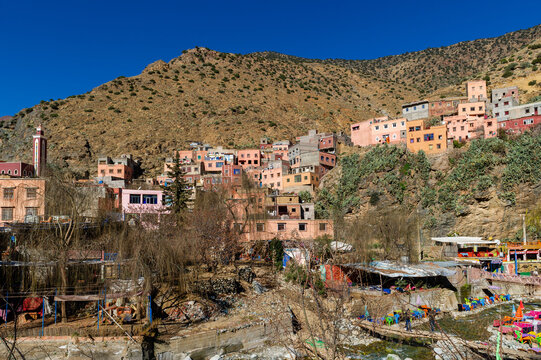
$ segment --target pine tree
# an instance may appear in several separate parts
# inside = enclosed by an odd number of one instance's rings
[[[166,183],[162,186],[165,203],[172,214],[180,214],[187,208],[187,204],[191,193],[191,190],[184,179],[184,173],[182,170],[178,152],[177,151],[172,165],[166,175],[174,181],[171,183]]]

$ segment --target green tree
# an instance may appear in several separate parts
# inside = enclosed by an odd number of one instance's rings
[[[192,191],[183,178],[184,174],[182,170],[178,152],[176,152],[175,158],[166,175],[174,181],[171,183],[166,183],[161,187],[163,190],[165,203],[168,207],[172,214],[178,215],[182,213],[187,207],[191,191]]]

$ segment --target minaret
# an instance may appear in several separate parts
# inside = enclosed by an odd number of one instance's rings
[[[37,130],[35,135],[33,135],[33,161],[35,176],[41,176],[45,169],[47,158],[47,140],[44,136],[44,133],[40,124],[36,130]]]

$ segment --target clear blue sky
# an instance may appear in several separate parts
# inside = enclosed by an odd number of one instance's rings
[[[365,59],[447,45],[462,41],[497,36],[512,31],[537,25],[541,19],[541,1],[524,0],[517,2],[495,0],[488,4],[483,1],[373,1],[263,0],[241,1],[224,0],[218,1],[158,1],[88,0],[50,1],[0,0],[0,116],[13,114],[42,100],[55,99],[86,92],[99,85],[121,75],[130,76],[140,73],[146,65],[159,59],[167,61],[181,54],[182,49],[203,46],[223,52],[244,53],[269,50],[310,58],[332,58]],[[479,27],[467,26],[470,20]]]

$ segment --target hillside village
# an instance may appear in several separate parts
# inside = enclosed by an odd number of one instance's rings
[[[271,52],[242,55],[221,53],[204,48],[191,49],[167,63],[160,60],[147,66],[140,76],[117,78],[84,94],[43,102],[0,120],[0,332],[0,357],[11,359],[65,358],[190,360],[382,358],[391,359],[537,359],[541,353],[541,90],[539,26],[490,39],[482,39],[420,52],[362,61],[303,59]],[[487,52],[484,58],[467,57],[471,50]]]

